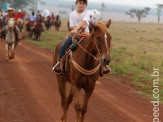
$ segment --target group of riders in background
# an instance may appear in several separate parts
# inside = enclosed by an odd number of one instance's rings
[[[51,15],[47,16],[46,17],[41,15],[40,11],[38,11],[37,10],[36,15],[34,11],[31,12],[31,15],[26,13],[25,11],[20,11],[22,10],[15,11],[15,9],[11,8],[10,8],[2,14],[1,10],[0,13],[0,29],[2,30],[0,36],[0,38],[5,38],[5,36],[7,29],[6,24],[7,26],[8,21],[10,18],[14,18],[15,22],[15,27],[16,41],[19,41],[20,39],[20,33],[25,25],[26,27],[26,31],[30,32],[29,33],[29,36],[32,37],[32,36],[37,30],[36,34],[38,31],[38,36],[40,32],[44,31],[44,26],[42,25],[45,25],[45,28],[48,30],[52,25],[56,26],[56,31],[59,31],[59,27],[61,26],[61,22],[59,14],[54,15],[54,13],[51,13]]]

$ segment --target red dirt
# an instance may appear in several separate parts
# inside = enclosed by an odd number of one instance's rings
[[[58,90],[56,77],[54,72],[51,71],[52,65],[52,52],[46,49],[42,49],[35,45],[22,41],[20,45],[18,45],[15,54],[15,59],[10,61],[6,61],[5,56],[5,49],[4,42],[0,41],[0,122],[58,122],[62,114],[60,103],[60,98]],[[118,82],[110,80],[104,77],[100,78],[96,85],[94,92],[89,102],[88,110],[85,121],[88,122],[153,122],[153,107],[149,99],[138,95],[133,93],[134,88],[127,83],[123,82]],[[75,122],[75,111],[72,103],[68,112],[68,122]],[[162,112],[163,114],[163,106],[160,104],[160,117],[159,115],[160,120],[163,120]]]

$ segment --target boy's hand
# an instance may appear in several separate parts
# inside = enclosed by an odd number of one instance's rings
[[[78,30],[79,29],[75,28],[69,33],[72,34],[78,33],[77,32]]]
[[[77,28],[77,27],[73,29],[70,33],[72,34],[80,32],[84,32],[84,31],[86,27],[85,26],[81,26],[83,27]]]

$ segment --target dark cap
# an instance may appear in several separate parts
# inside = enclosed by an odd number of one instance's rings
[[[87,4],[87,0],[76,0],[76,4],[78,2],[83,2]]]

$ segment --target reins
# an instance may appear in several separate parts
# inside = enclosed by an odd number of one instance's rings
[[[99,63],[94,69],[88,70],[82,67],[76,62],[72,56],[72,51],[70,55],[70,60],[76,69],[83,74],[88,75],[92,75],[96,73],[99,69],[101,64],[101,61],[99,61]],[[77,44],[78,46],[88,54],[93,57],[96,61],[98,61],[97,57],[96,57],[93,55],[80,45],[80,42],[85,38],[83,37],[82,37]],[[100,51],[97,45],[96,40],[95,43],[98,53],[101,55]]]
[[[82,38],[77,44],[78,46],[91,56],[97,61],[98,60],[97,57],[94,56],[85,49],[80,45],[81,40],[85,39],[84,38],[83,36]]]

